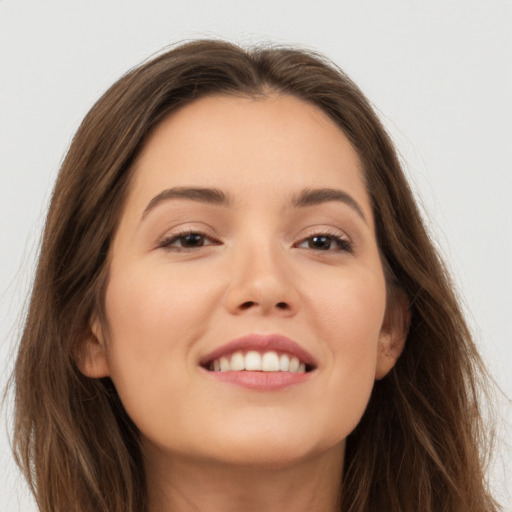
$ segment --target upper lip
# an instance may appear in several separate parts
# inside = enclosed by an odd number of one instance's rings
[[[215,349],[200,359],[201,366],[205,366],[209,363],[215,360],[238,351],[251,351],[249,350],[262,351],[270,350],[284,352],[296,357],[302,362],[311,367],[316,367],[316,362],[313,356],[304,348],[294,341],[280,334],[269,334],[265,335],[255,334],[250,334],[236,338],[221,346]]]

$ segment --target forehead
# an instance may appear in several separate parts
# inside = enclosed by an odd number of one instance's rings
[[[356,197],[368,218],[372,218],[365,187],[361,162],[356,152],[340,128],[318,107],[286,94],[254,98],[226,96],[212,96],[197,100],[173,113],[158,126],[149,138],[134,165],[134,177],[128,199],[129,206],[141,212],[153,196],[170,187],[198,185],[223,189],[235,199],[254,198],[269,204],[273,201],[286,200],[299,189],[310,188],[337,187]]]

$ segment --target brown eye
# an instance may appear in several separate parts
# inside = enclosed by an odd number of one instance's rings
[[[180,251],[198,249],[205,246],[216,245],[220,243],[215,240],[200,232],[187,232],[185,233],[181,233],[165,239],[159,244],[159,247],[169,250]]]
[[[328,250],[332,248],[333,242],[332,238],[328,236],[322,236],[315,236],[308,239],[308,247],[311,249]]]
[[[180,237],[177,239],[180,243],[182,247],[189,248],[200,247],[204,245],[205,239],[204,235],[197,233],[190,233]]]
[[[324,233],[326,234],[317,234],[304,239],[296,245],[298,246],[296,247],[309,249],[314,251],[337,252],[352,252],[352,245],[350,241],[338,235],[330,234]]]

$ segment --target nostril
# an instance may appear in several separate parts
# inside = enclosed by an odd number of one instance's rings
[[[253,301],[246,301],[240,305],[240,309],[242,310],[246,310],[258,304],[259,303],[257,303]],[[289,309],[289,305],[285,302],[279,302],[274,306],[278,309],[285,310]]]

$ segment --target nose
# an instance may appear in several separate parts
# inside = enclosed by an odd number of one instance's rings
[[[285,257],[278,255],[279,251],[274,251],[269,247],[264,248],[260,246],[238,254],[232,264],[230,275],[231,280],[225,298],[226,307],[231,314],[254,313],[264,315],[274,315],[286,317],[295,315],[298,309],[298,294],[291,271]]]

